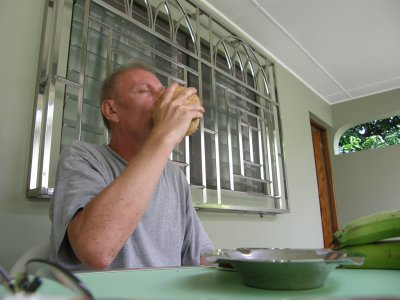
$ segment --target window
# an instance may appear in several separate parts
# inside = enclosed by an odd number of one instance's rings
[[[400,144],[400,116],[393,116],[388,118],[376,120],[369,122],[357,125],[347,130],[341,137],[339,141],[339,154],[385,147],[393,145]]]
[[[288,211],[283,146],[280,121],[279,103],[275,93],[274,70],[273,63],[215,20],[203,10],[188,1],[167,0],[140,1],[108,0],[70,0],[62,8],[57,0],[49,10],[47,18],[51,20],[54,27],[44,38],[42,47],[49,50],[57,64],[50,64],[42,57],[38,93],[36,115],[36,125],[33,136],[32,165],[28,195],[35,197],[51,197],[57,158],[61,148],[75,139],[96,143],[107,143],[108,137],[99,110],[99,91],[102,80],[115,69],[133,61],[138,61],[153,65],[164,86],[176,81],[183,85],[196,87],[206,111],[198,132],[190,137],[186,137],[174,150],[170,159],[181,167],[191,185],[194,205],[201,209],[262,213],[280,213]]]

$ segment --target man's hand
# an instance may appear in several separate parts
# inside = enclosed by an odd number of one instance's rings
[[[204,112],[204,108],[201,106],[200,102],[195,104],[191,103],[187,99],[196,97],[198,99],[195,88],[182,88],[175,83],[168,87],[165,92],[156,102],[153,113],[154,126],[154,130],[159,132],[162,131],[164,135],[168,135],[175,141],[175,145],[179,143],[188,132],[188,129],[192,121],[198,122],[203,116]]]

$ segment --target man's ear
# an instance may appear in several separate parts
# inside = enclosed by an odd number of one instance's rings
[[[104,117],[110,122],[116,123],[119,122],[119,118],[117,112],[115,100],[111,99],[107,99],[103,101],[101,105],[101,110]]]

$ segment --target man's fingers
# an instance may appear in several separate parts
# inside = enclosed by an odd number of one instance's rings
[[[163,96],[161,97],[163,97],[162,101],[168,101],[166,102],[173,101],[177,103],[175,104],[184,104],[187,99],[197,93],[196,89],[192,87],[188,87],[188,88],[181,86],[177,83],[173,83],[172,85],[167,88]]]
[[[163,95],[162,94],[163,101],[167,101],[173,99],[173,95],[175,91],[175,90],[179,85],[178,83],[174,83],[165,89],[165,91]]]

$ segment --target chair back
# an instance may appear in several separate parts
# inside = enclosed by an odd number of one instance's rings
[[[25,271],[25,265],[29,260],[34,259],[39,259],[48,260],[49,254],[50,243],[47,241],[33,247],[23,254],[14,264],[11,269],[9,273],[13,278],[18,274]]]

